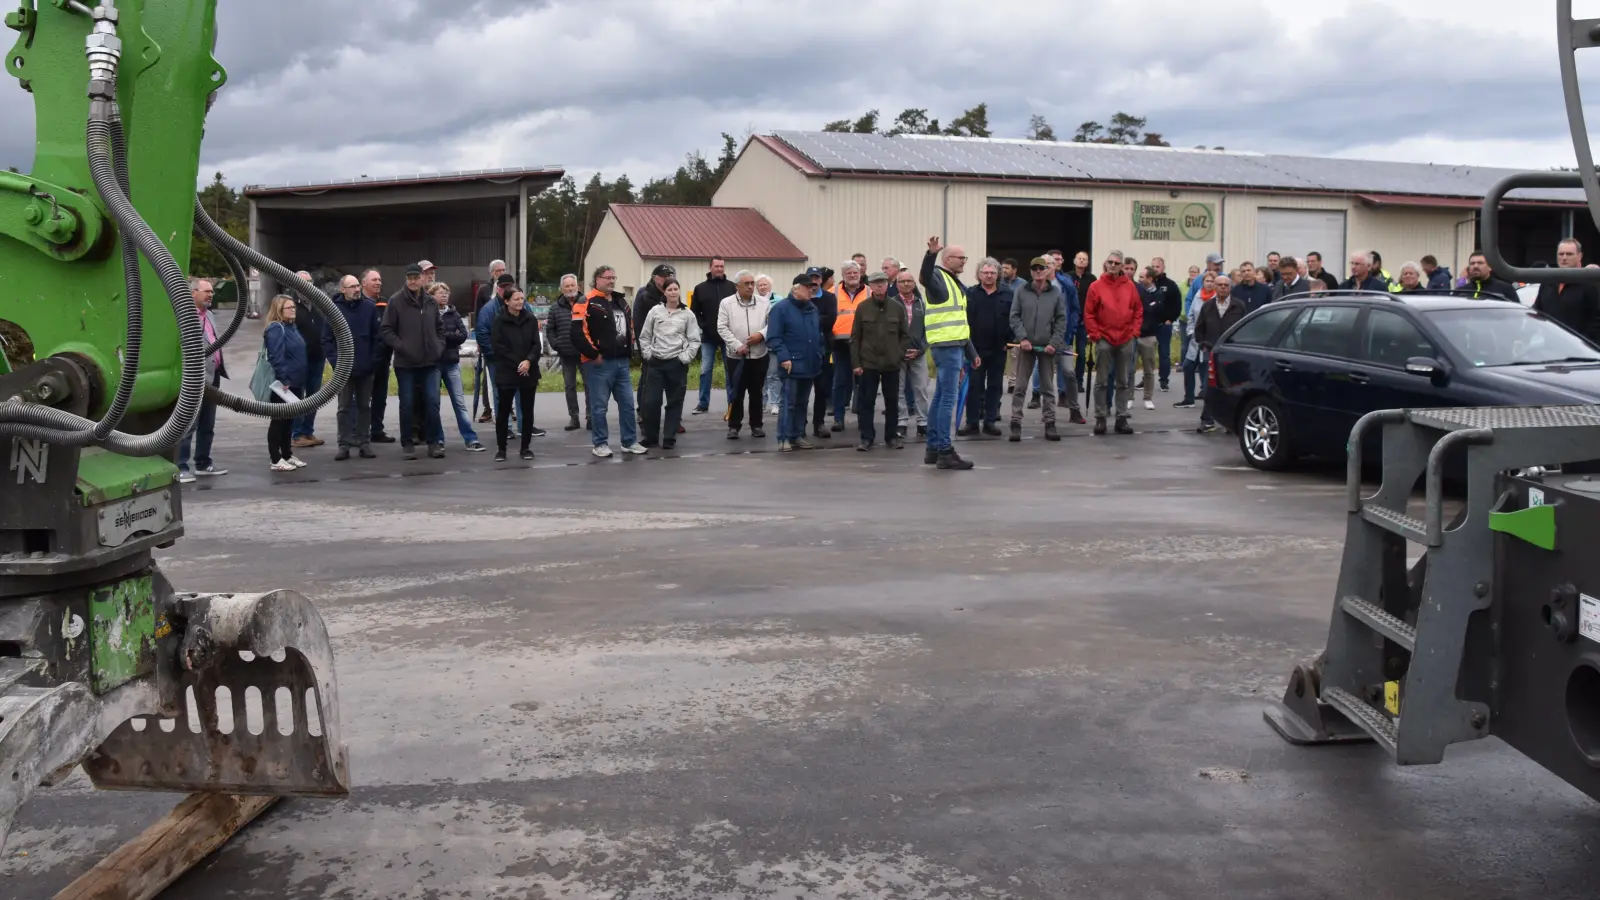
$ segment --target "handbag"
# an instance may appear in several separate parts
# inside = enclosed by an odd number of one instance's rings
[[[276,376],[270,361],[265,344],[259,350],[252,376],[249,383],[253,398],[258,402],[268,403],[273,395],[272,386],[276,380]],[[282,327],[280,322],[272,325]]]

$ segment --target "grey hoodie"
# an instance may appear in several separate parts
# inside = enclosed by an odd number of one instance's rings
[[[1051,345],[1058,353],[1065,349],[1066,314],[1063,294],[1059,285],[1052,279],[1041,294],[1030,280],[1017,291],[1011,307],[1010,322],[1014,339],[1018,342],[1028,339],[1037,351]]]

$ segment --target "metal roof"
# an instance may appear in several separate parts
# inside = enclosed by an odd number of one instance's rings
[[[485,182],[495,184],[514,184],[523,180],[534,179],[556,181],[566,173],[560,166],[540,166],[529,168],[507,168],[375,178],[365,178],[298,184],[246,185],[243,195],[250,197],[283,194],[317,194],[350,190],[392,187],[407,187],[468,182]]]
[[[716,255],[731,260],[803,261],[808,257],[754,208],[702,207],[612,204],[609,208],[643,259],[708,259]]]
[[[1519,170],[1175,148],[934,136],[903,136],[779,130],[761,141],[795,164],[794,153],[817,170],[810,174],[880,175],[1091,182],[1281,191],[1431,197],[1481,198],[1501,179]],[[1583,203],[1582,190],[1537,189],[1517,191],[1509,200]]]

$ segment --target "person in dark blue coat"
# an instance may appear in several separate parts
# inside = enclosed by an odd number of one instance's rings
[[[264,341],[268,359],[277,382],[298,398],[305,389],[308,366],[307,349],[303,338],[296,327],[296,304],[287,295],[278,295],[272,301],[267,314]],[[271,419],[268,435],[269,453],[272,461],[271,470],[277,472],[288,472],[304,467],[306,463],[294,457],[291,442],[293,420],[289,418]],[[290,402],[274,391],[269,398],[270,403]]]
[[[815,448],[805,439],[809,396],[814,383],[822,373],[824,352],[823,336],[819,312],[812,300],[812,278],[805,273],[795,277],[790,295],[773,306],[769,317],[767,345],[782,374],[782,389],[778,429],[779,451],[783,452]]]
[[[380,342],[378,310],[373,300],[361,293],[361,281],[351,274],[342,279],[335,305],[351,331],[353,348],[350,380],[337,399],[338,450],[335,456],[336,461],[349,460],[351,449],[358,449],[362,458],[375,458],[371,445],[372,425],[371,420],[372,396]],[[338,368],[337,347],[331,322],[323,322],[321,342],[326,361]]]

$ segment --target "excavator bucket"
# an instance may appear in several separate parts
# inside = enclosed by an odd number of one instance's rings
[[[0,656],[0,848],[4,844],[17,812],[37,786],[57,783],[80,763],[97,788],[119,790],[339,797],[349,792],[347,751],[339,737],[339,719],[332,651],[323,621],[313,605],[296,592],[278,591],[263,594],[167,595],[155,620],[155,670],[96,695],[91,682],[40,683],[50,663],[43,655]],[[57,634],[46,618],[43,636]]]
[[[176,607],[187,622],[187,634],[180,642],[178,657],[183,664],[177,692],[183,698],[175,716],[138,716],[121,723],[83,764],[96,787],[115,790],[208,791],[242,794],[344,796],[349,790],[347,753],[338,736],[337,696],[331,647],[322,619],[310,602],[296,592],[280,591],[264,594],[179,596]]]

